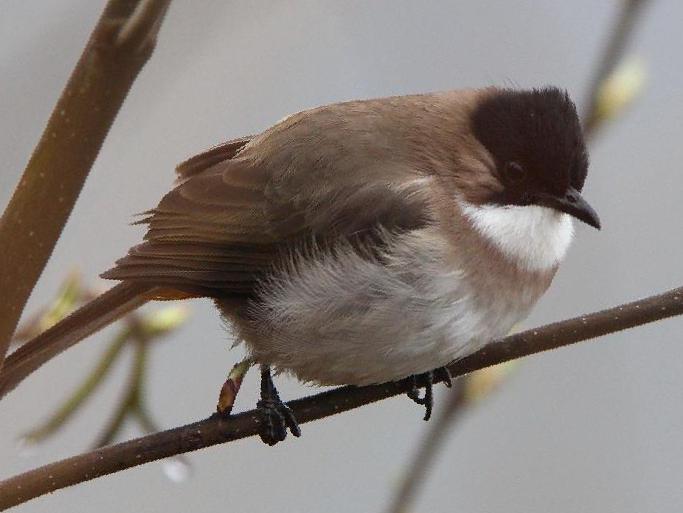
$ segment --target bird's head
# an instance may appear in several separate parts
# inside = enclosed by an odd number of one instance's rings
[[[521,206],[534,206],[545,207],[568,214],[593,227],[600,229],[600,222],[597,214],[581,195],[588,169],[588,158],[581,127],[574,104],[565,91],[549,87],[544,89],[522,90],[493,89],[485,91],[473,110],[470,119],[473,134],[489,153],[494,165],[488,172],[492,173],[494,180],[480,200],[481,205],[508,207]]]

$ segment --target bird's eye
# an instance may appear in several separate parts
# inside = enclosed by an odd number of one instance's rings
[[[524,180],[526,176],[526,171],[519,163],[512,161],[505,163],[505,177],[509,182],[514,183],[518,183]]]

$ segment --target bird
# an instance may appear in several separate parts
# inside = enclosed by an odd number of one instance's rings
[[[99,328],[152,299],[210,298],[261,371],[261,393],[257,408],[262,418],[261,438],[270,446],[301,432],[294,415],[280,398],[271,374],[286,372],[304,382],[320,385],[365,385],[423,376],[428,384],[423,398],[414,387],[407,395],[432,413],[432,383],[437,376],[449,381],[445,365],[473,353],[505,334],[526,317],[549,286],[574,237],[573,219],[599,229],[599,216],[581,194],[588,172],[588,155],[577,110],[567,91],[551,86],[518,90],[494,86],[336,103],[292,114],[259,134],[228,141],[179,164],[176,185],[138,223],[148,227],[144,239],[101,276],[120,283],[11,355],[0,375],[0,394],[9,391],[30,371]]]

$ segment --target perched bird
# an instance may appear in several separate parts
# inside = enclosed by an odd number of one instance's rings
[[[296,420],[280,399],[271,378],[271,370],[290,372],[303,381],[326,385],[379,383],[427,373],[476,351],[525,318],[550,283],[573,237],[572,217],[599,229],[598,215],[581,196],[589,164],[576,107],[564,91],[554,88],[516,90],[491,87],[333,104],[292,115],[258,135],[231,141],[190,159],[178,167],[179,182],[141,222],[149,226],[143,241],[101,276],[123,282],[16,352],[0,375],[1,392],[11,389],[22,377],[61,350],[149,299],[211,297],[262,371],[260,411],[264,417],[262,437],[269,445],[285,438],[288,428],[298,436]],[[421,399],[414,390],[409,396],[431,409],[431,393]]]

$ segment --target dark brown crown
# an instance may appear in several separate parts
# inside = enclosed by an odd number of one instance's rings
[[[527,176],[526,187],[560,194],[570,186],[581,192],[587,175],[588,159],[580,123],[574,104],[566,92],[554,87],[521,91],[504,89],[498,90],[482,100],[473,112],[471,120],[474,134],[492,155],[502,182],[506,181],[505,171],[512,169],[509,165],[519,166]]]

